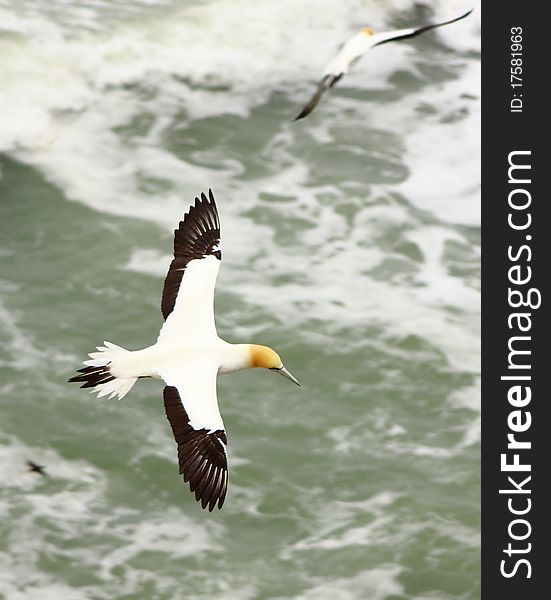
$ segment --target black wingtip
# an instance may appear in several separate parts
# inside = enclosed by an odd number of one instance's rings
[[[303,108],[296,118],[291,122],[296,122],[306,117],[310,114],[317,103],[317,100],[314,105],[314,106],[311,106],[311,102]]]
[[[315,92],[306,105],[304,105],[299,115],[295,118],[293,122],[297,121],[309,115],[316,107],[325,91],[336,84],[342,77],[343,73],[336,75],[325,75],[318,84],[318,86]]]
[[[474,10],[474,7],[472,8],[463,14],[456,18],[449,22],[452,23],[461,20],[465,18],[471,14]]]
[[[435,23],[419,29],[419,33],[423,33],[424,31],[428,31],[439,27],[455,23],[467,17],[474,11],[474,7],[465,13],[455,18],[439,23]]]
[[[440,27],[455,23],[465,18],[471,14],[474,10],[474,7],[467,12],[459,16],[454,18],[447,21],[436,23],[432,23],[415,29],[410,33],[396,36],[396,37],[385,39],[373,45],[378,46],[385,44],[407,39],[413,38],[432,30]]]
[[[213,193],[212,188],[208,188],[208,197],[205,192],[201,192],[200,196],[195,196],[194,201],[194,206],[197,208],[201,204],[205,203],[207,204],[216,205],[215,198]]]

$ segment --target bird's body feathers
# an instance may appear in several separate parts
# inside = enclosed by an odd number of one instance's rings
[[[278,355],[269,348],[247,344],[230,344],[219,337],[216,330],[214,312],[214,292],[221,260],[219,219],[213,195],[211,191],[208,198],[202,193],[174,232],[174,255],[164,283],[161,308],[164,319],[156,344],[137,351],[130,351],[108,342],[89,355],[78,375],[68,381],[80,383],[101,396],[125,396],[139,379],[145,377],[162,379],[166,385],[163,394],[165,408],[177,445],[180,472],[204,508],[221,507],[225,499],[228,481],[226,448],[227,438],[218,404],[216,386],[217,376],[253,367],[263,367],[275,370],[298,383],[284,368]]]

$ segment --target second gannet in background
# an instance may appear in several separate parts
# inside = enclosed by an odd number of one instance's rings
[[[299,120],[310,114],[315,108],[325,91],[332,87],[347,73],[351,66],[361,58],[368,50],[382,44],[414,37],[432,29],[456,22],[468,16],[475,9],[471,9],[467,13],[448,21],[426,25],[420,28],[403,29],[379,33],[375,33],[373,29],[365,27],[346,42],[338,54],[327,66],[324,71],[315,93],[294,120]]]
[[[225,499],[228,480],[225,428],[219,411],[216,390],[217,376],[257,367],[269,369],[300,385],[296,378],[285,368],[279,355],[269,347],[251,344],[231,344],[221,339],[216,332],[214,312],[214,291],[221,260],[219,218],[213,194],[209,189],[209,198],[202,194],[181,221],[174,237],[174,255],[165,280],[161,305],[162,314],[165,320],[155,344],[139,351],[129,351],[108,342],[89,355],[78,375],[69,380],[98,393],[98,398],[105,395],[124,397],[140,377],[160,378],[167,384],[163,392],[165,408],[177,445],[180,472],[201,505],[212,511],[216,504],[221,508]]]

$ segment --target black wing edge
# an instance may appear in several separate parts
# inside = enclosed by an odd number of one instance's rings
[[[208,197],[203,193],[195,198],[195,202],[184,216],[178,227],[174,232],[174,258],[171,263],[164,284],[161,305],[161,311],[165,320],[174,308],[181,282],[186,266],[191,260],[199,259],[211,254],[221,261],[221,252],[218,247],[220,240],[220,226],[218,213],[213,192],[209,188]]]
[[[378,43],[373,46],[374,47],[390,42],[411,38],[415,37],[432,29],[436,28],[456,22],[465,18],[471,14],[474,10],[474,7],[467,12],[456,18],[443,22],[432,24],[427,25],[417,29],[412,33],[385,40]]]
[[[223,505],[227,492],[228,476],[226,450],[227,438],[224,430],[211,431],[204,429],[196,430],[189,423],[189,419],[176,387],[166,386],[163,392],[165,410],[177,444],[178,452],[179,471],[185,482],[189,482],[190,490],[195,493],[196,500],[201,502],[202,509],[207,507],[211,513],[217,503],[219,510]]]
[[[309,101],[302,109],[298,116],[293,121],[297,121],[309,115],[314,109],[316,107],[325,91],[334,86],[342,77],[343,73],[336,75],[326,75],[319,83],[315,92]]]

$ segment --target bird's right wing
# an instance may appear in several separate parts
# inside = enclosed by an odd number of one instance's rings
[[[185,482],[189,482],[190,489],[202,506],[212,511],[216,505],[221,509],[226,496],[228,480],[228,470],[226,448],[227,440],[223,422],[219,412],[216,394],[217,367],[198,364],[194,368],[161,370],[160,375],[167,384],[163,392],[165,411],[173,432],[177,446],[179,469]]]
[[[398,30],[387,32],[383,32],[379,34],[375,34],[371,37],[372,47],[374,47],[386,43],[415,37],[432,29],[456,22],[465,18],[472,13],[474,9],[472,9],[462,15],[453,19],[443,22],[431,24],[418,28],[413,28]]]

